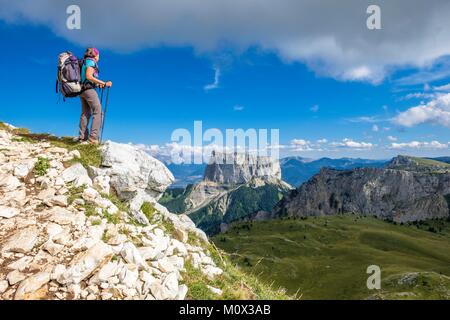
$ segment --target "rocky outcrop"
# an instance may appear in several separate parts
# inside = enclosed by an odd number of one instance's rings
[[[281,172],[279,163],[267,157],[257,157],[247,154],[223,154],[213,152],[210,162],[206,168],[203,180],[197,184],[188,186],[182,195],[171,201],[163,203],[176,212],[187,214],[203,230],[212,235],[225,229],[228,224],[248,217],[261,210],[271,210],[284,194],[292,189],[290,185],[281,180]]]
[[[108,140],[102,147],[101,151],[102,155],[102,159],[101,168],[90,168],[91,175],[97,188],[104,192],[109,192],[111,187],[121,200],[129,201],[132,215],[141,223],[145,224],[149,223],[148,219],[141,213],[140,208],[144,202],[154,202],[159,199],[168,186],[173,183],[175,179],[172,174],[163,163],[147,154],[147,153],[140,149],[128,144],[119,144]]]
[[[213,152],[208,165],[205,170],[204,176],[203,180],[213,182],[220,184],[244,184],[256,179],[259,179],[268,182],[281,181],[281,170],[279,162],[267,157],[256,156],[246,153],[221,153]]]
[[[450,164],[432,159],[423,158],[407,156],[403,155],[399,155],[391,160],[384,168],[418,172],[439,173],[450,173]]]
[[[24,142],[8,130],[0,130],[0,299],[184,299],[190,290],[183,282],[184,267],[188,261],[208,278],[213,278],[223,272],[212,259],[206,247],[208,240],[205,234],[185,215],[174,215],[155,201],[174,178],[171,173],[158,161],[130,146],[109,142],[103,148],[103,166],[99,168],[90,167],[88,171],[79,163],[72,164],[80,154],[44,141],[30,143]],[[48,168],[38,177],[34,169],[37,157],[48,159]],[[144,201],[150,203],[151,215],[143,213],[141,206]],[[117,200],[115,192],[123,201]]]
[[[436,218],[445,218],[449,216],[449,205],[445,196],[450,194],[450,174],[437,174],[422,172],[402,170],[369,168],[361,168],[347,171],[341,171],[330,169],[323,169],[314,177],[284,198],[273,210],[272,216],[309,216],[328,215],[351,212],[371,215],[400,222],[415,221]]]
[[[107,168],[106,173],[111,179],[110,183],[120,197],[131,200],[135,196],[138,191],[143,190],[151,196],[155,198],[159,198],[169,185],[173,183],[175,179],[172,174],[163,163],[147,154],[146,152],[131,145],[121,144],[108,141],[102,147],[102,167]]]

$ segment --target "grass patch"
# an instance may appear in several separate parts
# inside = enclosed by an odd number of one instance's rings
[[[89,144],[81,144],[77,142],[73,141],[73,139],[68,137],[64,137],[60,138],[55,137],[49,140],[53,146],[65,148],[70,151],[74,150],[78,150],[80,153],[80,158],[74,158],[67,164],[71,164],[79,162],[85,167],[91,166],[98,167],[101,165],[101,154],[100,150],[97,146]]]
[[[91,223],[92,226],[101,225],[102,222],[101,219],[95,219],[97,220],[93,220]]]
[[[119,210],[124,212],[128,212],[129,208],[129,204],[127,202],[120,199],[119,199],[117,195],[112,193],[110,194],[106,194],[102,193],[101,196],[111,201]]]
[[[97,208],[93,205],[88,203],[82,206],[83,207],[85,211],[85,215],[88,217],[94,216],[98,216],[98,214],[95,209]]]
[[[249,223],[241,223],[233,226],[225,233],[216,236],[212,239],[217,246],[229,254],[231,261],[240,266],[242,271],[246,273],[257,274],[262,281],[286,288],[289,294],[302,293],[302,299],[366,299],[375,293],[366,288],[367,272],[367,266],[374,264],[380,266],[382,273],[382,288],[387,290],[385,295],[402,291],[400,287],[389,286],[387,282],[390,277],[402,275],[409,272],[432,272],[450,277],[450,222],[444,220],[424,223],[418,227],[414,225],[396,225],[376,218],[353,215],[339,215],[335,216],[283,219]],[[428,231],[429,224],[436,229],[439,222],[439,232]]]
[[[105,230],[102,236],[102,241],[106,243],[111,239],[111,236],[109,235],[108,234],[106,230]]]
[[[19,142],[30,143],[34,143],[36,142],[32,139],[25,137],[22,137],[18,138],[12,138],[11,140],[14,142]]]
[[[48,158],[38,157],[38,161],[36,163],[34,167],[34,171],[35,175],[40,176],[44,176],[47,172],[50,167],[50,164]]]
[[[103,211],[103,216],[107,219],[108,223],[117,224],[119,224],[121,222],[121,218],[120,211],[114,214],[109,214],[105,208]]]
[[[94,145],[88,144],[81,144],[76,141],[74,141],[72,137],[58,137],[48,134],[32,134],[28,132],[19,132],[21,133],[16,133],[20,138],[17,139],[25,139],[30,142],[50,142],[52,146],[57,147],[65,148],[70,151],[77,150],[80,152],[80,158],[74,158],[65,165],[69,165],[79,162],[87,168],[89,166],[99,167],[101,164],[101,153],[99,147]]]
[[[68,197],[68,203],[69,205],[73,203],[75,199],[81,198],[83,192],[86,187],[86,185],[84,185],[77,187],[73,187],[69,188]]]
[[[0,130],[3,130],[9,132],[13,134],[28,134],[30,133],[29,129],[25,128],[12,128],[7,125],[3,122],[0,121]]]
[[[157,211],[151,203],[146,202],[142,204],[141,209],[141,210],[145,216],[146,216],[149,221],[153,221],[155,217],[155,214]]]
[[[151,223],[158,223],[169,235],[174,236],[175,232],[175,228],[172,222],[161,215],[156,215],[157,211],[151,203],[146,202],[141,206],[141,210],[143,213]]]
[[[287,294],[284,289],[275,289],[259,281],[256,276],[242,272],[239,267],[232,264],[226,256],[218,258],[222,254],[211,246],[210,250],[211,256],[217,265],[224,270],[223,274],[214,278],[213,280],[208,279],[199,269],[194,268],[190,260],[186,260],[185,267],[186,271],[183,275],[183,281],[189,288],[187,295],[187,299],[202,300],[249,300],[253,299],[264,300],[285,300],[294,299],[294,297]],[[215,294],[207,287],[208,285],[222,290],[223,294],[219,296]]]

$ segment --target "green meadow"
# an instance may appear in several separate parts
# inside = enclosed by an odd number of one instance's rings
[[[303,299],[450,299],[450,221],[430,221],[412,224],[400,225],[370,217],[355,215],[339,215],[323,217],[293,218],[236,224],[225,233],[212,238],[215,244],[229,254],[230,258],[246,272],[256,276],[274,287],[284,287],[289,294],[295,294]],[[381,290],[367,290],[366,281],[369,276],[366,272],[369,265],[378,265],[381,269]]]

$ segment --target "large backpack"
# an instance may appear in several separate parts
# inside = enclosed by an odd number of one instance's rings
[[[64,98],[75,97],[82,93],[81,72],[81,64],[77,57],[69,51],[61,53],[58,57],[58,64],[56,86],[56,92],[60,91]]]

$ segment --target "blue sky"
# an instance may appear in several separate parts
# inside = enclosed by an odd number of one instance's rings
[[[130,45],[130,49],[114,46],[114,34],[110,34],[111,42],[102,44],[97,35],[91,39],[88,31],[83,30],[83,38],[68,36],[57,29],[54,23],[43,22],[33,17],[13,19],[0,11],[0,38],[2,45],[0,64],[0,85],[2,96],[0,110],[0,120],[28,128],[36,132],[48,132],[60,135],[76,136],[81,104],[77,98],[58,102],[58,97],[54,91],[57,54],[68,49],[81,56],[87,45],[95,45],[101,50],[100,78],[113,80],[104,136],[108,139],[146,145],[159,145],[158,150],[165,151],[173,130],[179,128],[193,129],[194,120],[202,120],[204,128],[279,129],[282,154],[297,155],[316,158],[321,156],[344,157],[387,158],[400,153],[430,156],[449,155],[450,139],[446,94],[450,90],[437,88],[450,83],[450,59],[445,47],[425,64],[380,62],[375,58],[367,63],[378,77],[351,78],[345,70],[352,69],[338,59],[323,57],[320,52],[314,57],[293,58],[276,47],[269,48],[256,42],[243,46],[240,39],[238,49],[231,36],[212,49],[188,39],[175,44],[166,41],[156,40],[149,45]]]

